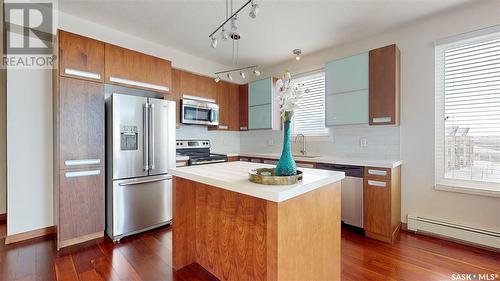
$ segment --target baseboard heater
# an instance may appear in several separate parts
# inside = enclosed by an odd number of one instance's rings
[[[407,229],[410,231],[421,232],[425,232],[455,239],[474,244],[483,245],[483,246],[495,248],[500,250],[500,232],[482,229],[446,222],[441,220],[413,215],[407,214]]]

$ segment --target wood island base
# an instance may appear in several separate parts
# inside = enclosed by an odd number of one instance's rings
[[[340,188],[340,181],[332,183],[282,202],[273,202],[174,176],[173,183],[173,268],[177,270],[196,262],[220,280],[254,281],[259,280],[275,281],[310,280],[340,280],[341,269]]]

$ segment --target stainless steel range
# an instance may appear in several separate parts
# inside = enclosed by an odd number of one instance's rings
[[[216,163],[227,162],[228,160],[227,155],[210,153],[210,140],[177,140],[176,143],[177,155],[184,156],[189,156],[189,165],[198,165]]]

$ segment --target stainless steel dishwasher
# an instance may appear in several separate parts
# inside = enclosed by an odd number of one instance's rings
[[[321,169],[344,172],[346,177],[342,181],[341,186],[341,220],[346,224],[358,227],[363,229],[363,167],[359,166],[343,165],[323,163],[318,163],[316,168]]]

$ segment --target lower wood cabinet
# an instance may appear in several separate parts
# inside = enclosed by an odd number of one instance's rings
[[[389,243],[393,243],[399,232],[401,225],[401,203],[400,180],[400,167],[390,169],[373,167],[365,167],[364,178],[364,227],[366,236]]]
[[[59,179],[57,221],[58,248],[60,248],[103,236],[105,219],[104,212],[105,185],[104,170],[103,166],[94,168],[65,170],[60,171]]]

